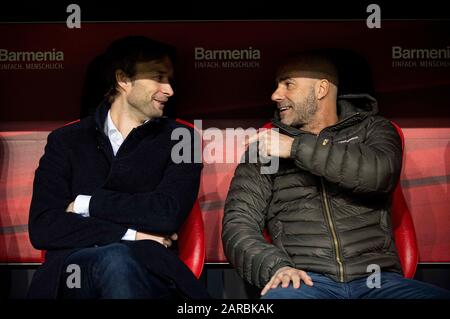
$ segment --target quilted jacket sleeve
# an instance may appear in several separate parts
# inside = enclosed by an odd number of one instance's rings
[[[400,138],[396,130],[388,120],[376,116],[367,126],[366,138],[360,143],[327,143],[324,137],[318,137],[308,134],[303,134],[295,138],[291,151],[291,155],[297,166],[312,173],[356,193],[390,193],[396,185],[400,176],[402,161],[402,148]]]
[[[262,233],[265,226],[265,212],[271,198],[272,192],[270,176],[261,174],[258,165],[254,164],[244,163],[238,165],[229,190],[225,205],[222,232],[222,240],[225,253],[227,257],[243,278],[255,286],[262,287],[267,283],[275,272],[280,268],[286,266],[294,267],[293,261],[280,249],[266,241]]]

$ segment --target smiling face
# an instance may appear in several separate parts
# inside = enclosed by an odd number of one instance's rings
[[[160,117],[163,115],[164,106],[168,100],[174,93],[170,83],[173,76],[173,67],[169,57],[164,57],[164,58],[143,63],[136,63],[136,74],[131,79],[131,85],[126,93],[126,99],[130,107],[130,111],[134,113],[140,118],[144,120],[151,118]]]
[[[322,52],[316,52],[312,51],[294,55],[287,59],[277,70],[276,83],[277,86],[271,97],[277,104],[281,122],[287,125],[299,128],[301,127],[311,129],[310,125],[317,126],[320,111],[326,114],[327,119],[336,102],[336,98],[338,81],[338,72],[333,60],[329,55]]]
[[[300,77],[296,77],[292,74],[286,73],[280,75],[277,80],[277,87],[271,97],[273,101],[277,103],[277,107],[279,112],[281,122],[287,125],[295,127],[301,127],[306,124],[310,123],[317,112],[318,106],[318,102],[315,93],[314,84],[317,80]]]

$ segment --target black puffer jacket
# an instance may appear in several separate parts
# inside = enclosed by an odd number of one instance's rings
[[[241,276],[258,287],[263,287],[277,270],[284,266],[325,274],[336,281],[346,282],[368,275],[367,265],[376,264],[384,270],[402,272],[393,239],[390,214],[391,193],[398,181],[401,169],[402,157],[401,141],[395,129],[389,121],[377,115],[377,104],[370,95],[345,95],[338,98],[339,123],[323,130],[318,136],[284,125],[276,119],[271,122],[283,133],[295,137],[291,153],[291,159],[280,159],[280,167],[276,174],[260,174],[260,164],[241,163],[236,169],[225,205],[222,233],[225,254]],[[262,230],[267,227],[272,240],[272,245],[263,238]]]

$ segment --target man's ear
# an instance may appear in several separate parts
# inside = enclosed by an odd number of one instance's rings
[[[330,83],[328,80],[324,79],[321,79],[316,82],[316,86],[317,98],[319,100],[323,99],[329,92],[330,90]]]
[[[131,80],[121,69],[117,69],[115,73],[116,80],[118,87],[126,91],[126,90],[130,85],[131,87]]]

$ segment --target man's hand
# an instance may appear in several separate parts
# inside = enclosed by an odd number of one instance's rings
[[[282,288],[287,288],[292,280],[294,289],[299,289],[301,283],[301,279],[307,286],[314,286],[311,278],[306,272],[288,266],[281,268],[275,273],[271,279],[266,285],[261,292],[261,296],[262,295],[266,294],[268,290],[273,289],[278,287],[281,282],[282,284]]]
[[[75,213],[74,206],[74,201],[70,203],[66,209],[66,212]]]
[[[178,235],[175,233],[169,236],[164,236],[153,234],[140,232],[136,232],[136,240],[152,240],[157,242],[163,245],[167,248],[171,246],[172,245],[172,241],[174,241],[178,239]]]
[[[152,240],[157,242],[163,245],[167,248],[171,246],[172,245],[172,241],[174,241],[178,239],[178,235],[175,233],[169,236],[165,236],[154,234],[140,232],[136,232],[136,236],[135,240]],[[70,203],[66,209],[66,212],[73,213],[75,213],[74,206],[74,201]]]
[[[269,156],[273,156],[281,158],[289,158],[291,153],[292,143],[293,145],[294,138],[280,133],[274,130],[269,129],[265,129],[257,134],[250,137],[246,143],[246,144],[250,144],[257,141],[259,142],[258,147],[259,154],[266,157]]]

